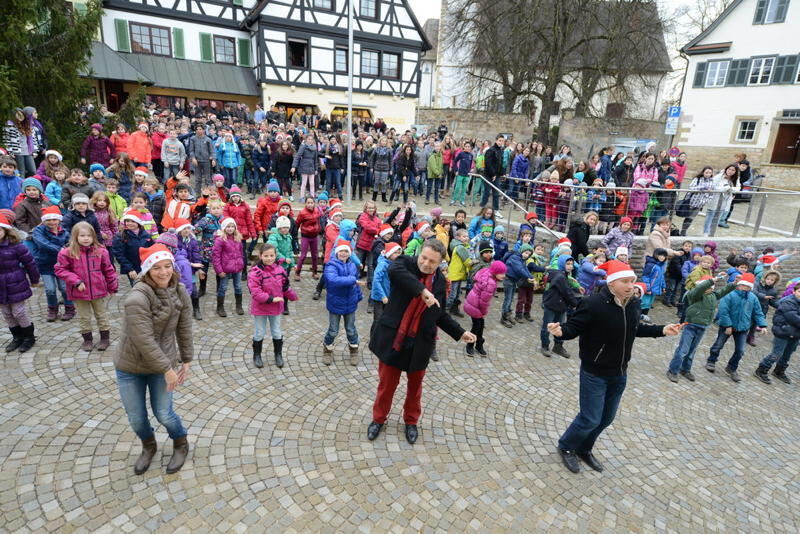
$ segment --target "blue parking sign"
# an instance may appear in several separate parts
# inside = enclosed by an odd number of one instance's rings
[[[672,118],[675,117],[680,117],[681,111],[681,107],[679,106],[669,106],[668,111],[668,117]]]

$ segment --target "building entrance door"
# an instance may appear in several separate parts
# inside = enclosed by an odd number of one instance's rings
[[[772,157],[770,162],[776,164],[800,165],[800,124],[781,124],[778,128],[773,150]]]

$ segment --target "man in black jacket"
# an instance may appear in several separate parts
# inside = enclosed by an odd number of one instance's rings
[[[370,441],[376,439],[384,425],[391,408],[392,400],[402,372],[407,372],[408,384],[403,416],[406,424],[405,434],[408,442],[414,445],[418,436],[417,422],[421,413],[422,381],[432,353],[435,348],[435,339],[438,327],[454,339],[474,344],[476,336],[462,328],[447,312],[442,306],[446,300],[446,279],[438,268],[446,253],[445,247],[440,241],[433,239],[425,242],[418,257],[400,256],[391,263],[388,274],[391,285],[391,293],[387,304],[371,335],[369,348],[380,360],[378,369],[379,381],[373,412],[373,419],[368,428],[367,436]]]
[[[549,323],[548,328],[551,334],[568,340],[580,336],[579,347],[581,363],[580,376],[580,411],[558,442],[558,450],[564,464],[573,473],[579,473],[578,457],[596,471],[603,471],[602,465],[592,453],[593,446],[602,431],[613,421],[626,385],[626,372],[635,337],[657,337],[679,334],[680,324],[660,325],[645,325],[639,323],[640,311],[640,300],[632,296],[636,276],[629,266],[617,260],[610,260],[599,267],[608,273],[606,286],[599,292],[582,300],[573,316],[565,323]]]
[[[504,174],[503,169],[503,153],[505,146],[505,137],[499,134],[496,138],[496,143],[486,151],[484,160],[485,166],[485,175],[487,180],[492,184],[498,187],[500,183],[499,178]],[[488,201],[490,192],[492,196],[492,208],[495,212],[496,217],[503,218],[498,212],[499,206],[499,194],[498,190],[488,184],[484,187],[480,207],[485,207]]]

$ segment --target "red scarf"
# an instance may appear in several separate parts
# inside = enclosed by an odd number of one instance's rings
[[[407,337],[412,338],[416,338],[422,316],[427,308],[421,294],[412,299],[403,315],[401,322],[396,334],[392,347],[396,351],[401,351]],[[428,291],[432,291],[432,286],[434,274],[424,275],[419,279]]]

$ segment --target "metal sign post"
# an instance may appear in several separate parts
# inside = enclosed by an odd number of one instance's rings
[[[351,186],[352,180],[352,151],[355,146],[355,140],[353,136],[352,111],[353,91],[353,58],[354,54],[353,17],[354,4],[353,0],[348,0],[348,99],[347,101],[348,109],[347,132],[348,130],[347,151],[347,165],[345,177],[345,192],[344,196],[348,204],[351,202],[352,190]]]

